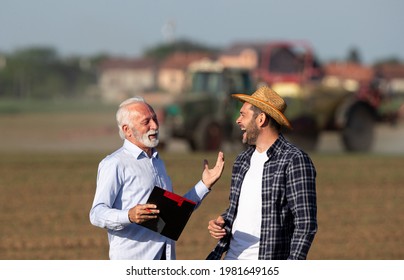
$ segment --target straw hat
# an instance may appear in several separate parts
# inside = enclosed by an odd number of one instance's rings
[[[287,118],[283,114],[287,106],[284,100],[274,91],[268,87],[264,86],[257,89],[252,95],[242,94],[232,94],[232,98],[233,97],[243,102],[249,103],[257,107],[269,115],[281,125],[288,127],[289,129],[293,129],[291,125]]]

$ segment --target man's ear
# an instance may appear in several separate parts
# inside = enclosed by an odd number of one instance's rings
[[[126,136],[130,136],[131,134],[131,130],[127,124],[123,124],[125,125],[122,125],[122,130]]]
[[[257,117],[259,125],[259,126],[263,127],[267,125],[269,120],[267,115],[264,113],[260,113],[258,117]]]

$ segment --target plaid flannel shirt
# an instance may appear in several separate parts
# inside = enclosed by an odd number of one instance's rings
[[[316,170],[308,155],[290,143],[280,134],[279,139],[266,151],[269,159],[264,165],[262,180],[262,215],[259,254],[258,259],[264,260],[275,259],[306,259],[309,250],[317,230],[316,181]],[[233,166],[231,187],[229,199],[230,203],[229,207],[223,215],[227,235],[220,240],[215,248],[206,259],[221,259],[223,254],[229,248],[231,237],[231,228],[237,213],[239,195],[244,177],[250,166],[250,159],[256,147],[251,146],[237,157]]]

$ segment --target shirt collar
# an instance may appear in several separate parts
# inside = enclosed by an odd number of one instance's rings
[[[267,151],[268,158],[269,157],[270,157],[278,152],[280,152],[285,141],[285,139],[284,137],[280,132],[279,135],[277,139],[276,140]]]
[[[270,146],[266,152],[268,156],[268,158],[270,158],[277,153],[281,152],[282,148],[284,145],[286,140],[285,139],[282,133],[279,133],[279,135],[275,142]],[[250,158],[254,152],[256,148],[255,144],[250,146],[248,146],[247,150],[245,150],[242,154],[243,157],[247,157]]]
[[[124,142],[123,147],[136,157],[137,159],[145,157],[148,157],[148,155],[141,149],[136,145],[129,141],[130,140],[125,139]],[[159,157],[157,149],[153,148],[152,151],[152,158],[157,158]]]

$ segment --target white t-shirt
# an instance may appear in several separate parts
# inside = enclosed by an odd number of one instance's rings
[[[251,162],[250,167],[245,176],[240,193],[237,215],[233,224],[232,231],[232,237],[229,249],[224,259],[228,260],[237,259],[258,259],[261,224],[262,192],[262,185],[263,167],[268,158],[266,151],[260,154],[256,149],[251,158]]]

